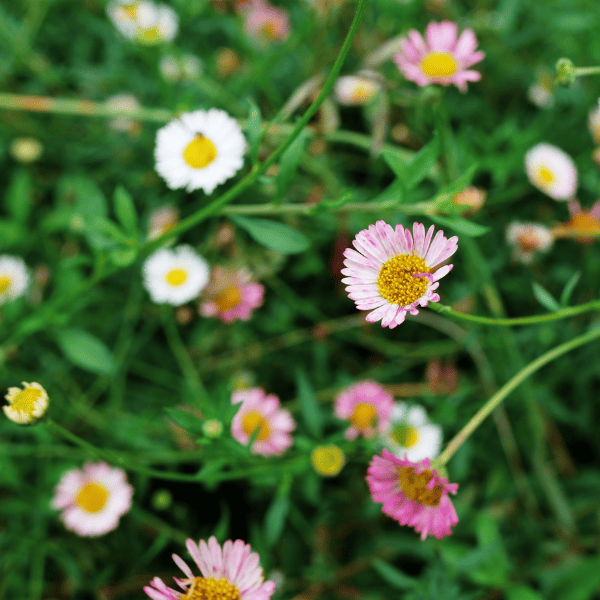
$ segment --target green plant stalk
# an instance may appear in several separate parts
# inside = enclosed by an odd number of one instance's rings
[[[496,407],[517,387],[532,374],[548,363],[578,347],[586,344],[600,337],[600,327],[560,345],[545,353],[529,364],[498,390],[449,443],[445,449],[435,461],[434,465],[444,466],[452,456],[464,442]]]

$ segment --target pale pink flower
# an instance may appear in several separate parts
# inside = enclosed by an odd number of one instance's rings
[[[561,149],[548,143],[540,143],[528,150],[525,156],[525,169],[529,181],[541,191],[556,200],[572,200],[578,185],[578,175],[577,168],[572,158]]]
[[[402,525],[410,526],[420,533],[422,541],[430,534],[440,539],[451,534],[451,527],[458,523],[458,516],[447,493],[457,494],[458,484],[450,484],[448,480],[440,476],[436,470],[432,468],[429,457],[417,462],[399,458],[384,449],[380,456],[374,456],[368,469],[367,480],[373,500],[383,503],[382,512],[398,521]]]
[[[284,41],[290,35],[290,24],[287,12],[283,9],[271,5],[267,2],[254,0],[246,4],[243,11],[245,20],[244,26],[244,30],[247,35],[251,37],[265,42]]]
[[[158,577],[153,578],[150,586],[144,586],[144,592],[154,600],[183,600],[195,598],[226,598],[238,600],[269,600],[275,590],[275,581],[264,581],[263,570],[259,565],[259,554],[251,551],[251,546],[239,539],[235,541],[227,540],[222,547],[212,535],[207,543],[201,539],[197,545],[191,538],[186,540],[186,548],[203,576],[195,576],[185,561],[175,554],[172,555],[173,560],[185,575],[184,579],[174,578],[177,585],[182,589],[183,593],[169,587]]]
[[[346,290],[350,299],[354,300],[359,310],[372,310],[366,317],[367,322],[381,321],[382,326],[392,329],[404,322],[407,312],[413,315],[418,314],[418,306],[425,307],[430,302],[438,302],[440,297],[435,291],[439,285],[438,281],[452,270],[453,265],[439,266],[456,252],[458,236],[446,238],[440,230],[433,239],[434,225],[425,233],[424,225],[414,222],[412,236],[409,229],[397,224],[395,229],[381,220],[357,234],[353,242],[355,249],[347,248],[344,252],[345,257],[342,282],[347,284]]]
[[[535,223],[530,223],[512,222],[507,229],[506,234],[507,241],[513,248],[513,258],[516,260],[525,264],[530,264],[533,260],[536,252],[548,252],[552,246],[554,241],[554,235],[550,229],[541,224]]]
[[[415,82],[421,86],[432,84],[449,85],[454,84],[464,93],[467,89],[467,81],[475,82],[481,80],[481,73],[468,68],[481,61],[486,56],[482,51],[475,51],[478,43],[474,32],[470,29],[465,29],[458,38],[458,27],[454,22],[444,21],[440,23],[430,22],[426,30],[424,39],[418,31],[414,30],[409,31],[408,38],[401,41],[401,52],[394,56],[393,60],[407,79]]]
[[[232,421],[231,428],[231,435],[243,445],[247,445],[253,432],[258,428],[260,428],[251,450],[255,454],[266,456],[282,454],[294,443],[289,432],[295,429],[296,425],[289,411],[281,408],[279,398],[272,394],[267,395],[263,389],[259,388],[234,391],[231,400],[233,404],[242,403]]]
[[[231,271],[218,267],[214,267],[211,276],[211,281],[202,293],[203,299],[200,304],[199,312],[202,316],[219,318],[224,322],[229,324],[238,319],[244,321],[249,320],[254,309],[262,305],[264,294],[264,286],[251,280],[251,274],[245,270]]]
[[[55,489],[55,495],[51,502],[51,507],[62,511],[61,517],[66,528],[82,536],[100,536],[116,528],[121,516],[130,510],[133,488],[127,483],[125,470],[113,468],[104,462],[92,463],[87,461],[81,469],[73,469],[63,473]]]
[[[334,411],[335,416],[343,420],[348,420],[352,423],[345,433],[346,440],[354,440],[361,434],[366,438],[372,438],[376,432],[382,433],[388,428],[390,415],[393,408],[393,397],[384,387],[373,381],[366,380],[355,384],[345,389],[336,397]]]

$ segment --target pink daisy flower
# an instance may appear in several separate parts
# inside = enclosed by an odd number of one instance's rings
[[[433,239],[434,225],[425,233],[424,224],[414,223],[412,236],[409,229],[397,224],[395,229],[381,220],[357,234],[353,243],[355,250],[348,248],[344,251],[344,269],[340,272],[348,277],[343,278],[349,298],[354,300],[359,310],[372,310],[366,317],[367,322],[381,321],[383,326],[392,329],[404,322],[407,313],[418,314],[417,306],[425,307],[430,302],[437,302],[441,299],[435,291],[439,285],[438,281],[452,270],[453,265],[439,266],[456,252],[458,236],[446,238],[440,230]]]
[[[130,510],[133,488],[127,483],[125,470],[113,468],[104,462],[92,463],[87,461],[81,469],[73,469],[63,473],[55,489],[55,494],[51,502],[51,508],[62,510],[61,517],[66,528],[82,536],[97,536],[102,535],[116,528],[121,516]]]
[[[290,35],[290,26],[288,14],[285,10],[273,6],[262,0],[253,0],[244,7],[245,16],[244,31],[249,36],[264,42],[283,41]]]
[[[275,589],[275,581],[264,581],[263,570],[259,565],[259,554],[251,552],[251,546],[239,539],[235,541],[227,540],[222,547],[212,535],[206,543],[203,539],[197,544],[191,539],[187,539],[186,544],[188,551],[203,576],[195,576],[185,561],[173,553],[172,558],[185,575],[185,579],[173,578],[183,593],[169,587],[158,577],[154,577],[150,586],[144,586],[145,593],[154,600],[188,600],[206,598],[221,598],[229,600],[269,600]]]
[[[465,29],[457,39],[458,27],[454,22],[444,21],[440,23],[430,22],[426,30],[424,39],[418,31],[414,30],[409,31],[408,38],[401,41],[402,51],[394,56],[393,60],[407,79],[415,82],[420,86],[431,84],[449,85],[454,84],[464,93],[467,89],[467,82],[481,80],[481,73],[468,68],[481,60],[486,56],[482,51],[475,51],[478,43],[474,33],[471,29]]]
[[[224,322],[229,324],[238,319],[245,321],[249,320],[254,309],[262,306],[265,288],[260,284],[252,281],[250,273],[245,270],[229,271],[220,267],[215,267],[211,274],[211,281],[203,293],[204,300],[200,304],[199,311],[202,316],[219,318]]]
[[[459,522],[457,515],[448,493],[457,494],[458,484],[450,484],[448,480],[440,476],[435,469],[431,469],[431,463],[428,458],[415,462],[397,457],[384,449],[381,456],[374,456],[368,469],[367,480],[373,500],[383,503],[382,512],[395,519],[402,525],[407,525],[420,532],[422,541],[431,533],[439,540],[452,533],[450,528]]]
[[[292,444],[292,438],[289,432],[295,429],[296,425],[289,411],[281,408],[279,398],[272,394],[267,395],[262,388],[251,388],[251,389],[235,391],[232,395],[232,404],[242,403],[232,421],[231,428],[231,435],[242,444],[247,445],[253,432],[260,427],[258,434],[251,449],[253,453],[265,456],[283,454]]]
[[[373,381],[366,380],[355,384],[345,389],[336,397],[334,411],[335,416],[343,420],[348,420],[352,423],[345,433],[346,440],[354,440],[361,434],[366,438],[372,438],[376,432],[385,432],[389,425],[389,420],[393,407],[393,397],[384,387]]]

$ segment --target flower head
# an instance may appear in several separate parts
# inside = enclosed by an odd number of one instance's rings
[[[174,578],[183,593],[169,587],[157,576],[151,582],[151,586],[144,586],[145,593],[154,600],[269,600],[274,591],[275,581],[264,581],[263,570],[259,565],[259,554],[251,552],[251,546],[239,539],[235,541],[227,540],[222,547],[212,535],[206,543],[203,539],[197,544],[191,539],[187,539],[186,548],[203,576],[195,576],[187,564],[177,555],[172,555],[174,561],[185,575],[185,579]]]
[[[264,286],[252,281],[250,273],[245,270],[229,271],[220,267],[215,267],[211,275],[211,280],[203,293],[203,299],[200,304],[200,314],[207,317],[218,317],[225,323],[231,323],[236,320],[248,321],[254,309],[262,305],[264,293]]]
[[[379,84],[371,79],[364,77],[352,75],[337,78],[334,89],[337,102],[343,105],[351,106],[364,104],[370,101],[377,93],[382,88]]]
[[[513,222],[508,227],[506,233],[506,238],[508,242],[513,248],[513,258],[525,264],[530,264],[533,260],[536,252],[547,252],[552,247],[554,240],[554,236],[551,230],[543,225],[535,223],[529,223]]]
[[[394,61],[407,79],[415,82],[421,86],[433,83],[447,86],[453,84],[457,86],[463,92],[467,90],[467,82],[481,80],[481,72],[467,69],[480,61],[486,56],[483,52],[475,50],[478,43],[474,33],[471,29],[465,29],[458,37],[458,27],[454,22],[444,21],[440,23],[430,22],[425,33],[425,40],[417,30],[408,31],[408,39],[403,39],[401,43],[401,52],[394,57]]]
[[[6,255],[0,255],[0,305],[23,296],[30,282],[30,276],[26,265],[22,258],[16,256]]]
[[[433,224],[426,233],[423,224],[413,223],[413,233],[398,224],[395,229],[381,220],[357,234],[353,244],[356,249],[347,248],[344,252],[346,268],[340,272],[348,277],[343,278],[349,298],[354,300],[359,310],[372,310],[366,317],[367,322],[382,321],[382,326],[393,328],[404,322],[407,311],[414,315],[418,314],[418,306],[425,307],[430,302],[437,302],[441,299],[435,291],[439,285],[438,281],[453,269],[453,265],[439,266],[457,251],[457,236],[447,239],[440,230],[433,238],[434,228]]]
[[[166,303],[176,306],[184,304],[197,296],[207,283],[209,279],[209,267],[205,260],[194,251],[190,246],[181,245],[173,249],[164,248],[157,251],[147,258],[143,266],[144,286],[155,303]]]
[[[245,17],[244,30],[247,35],[259,41],[267,43],[278,41],[284,41],[290,35],[290,26],[288,14],[285,10],[271,5],[263,0],[251,0],[244,8]]]
[[[591,243],[597,238],[600,233],[600,200],[596,202],[590,210],[584,210],[578,201],[574,200],[568,203],[568,207],[571,217],[567,223],[553,228],[552,233],[555,237],[566,237],[574,235],[580,243]],[[593,236],[586,236],[585,233],[596,234]]]
[[[547,143],[539,143],[527,152],[525,158],[525,169],[530,182],[544,193],[556,200],[568,200],[572,198],[577,188],[578,182],[577,168],[571,157],[559,148]]]
[[[253,433],[258,428],[259,430],[251,449],[252,453],[266,456],[283,454],[293,443],[290,433],[296,426],[290,412],[281,408],[279,398],[272,394],[267,395],[262,388],[253,388],[245,390],[240,390],[233,392],[231,400],[233,404],[242,403],[232,421],[231,428],[231,435],[242,444],[247,445]]]
[[[165,4],[156,4],[150,0],[111,0],[107,6],[107,12],[115,27],[128,39],[137,41],[146,45],[152,45],[172,41],[176,36],[178,29],[178,17],[176,12],[169,6]]]
[[[327,477],[332,477],[337,476],[345,465],[345,458],[344,453],[337,445],[332,444],[328,445],[323,445],[315,447],[311,454],[311,462],[313,467],[318,474]]]
[[[13,140],[9,147],[9,151],[12,157],[17,161],[24,164],[32,163],[38,160],[42,156],[44,149],[43,145],[39,140],[32,138],[21,137]]]
[[[188,192],[202,188],[206,194],[211,194],[216,186],[233,176],[242,166],[246,143],[239,124],[224,111],[214,108],[207,111],[201,110],[182,114],[179,118],[172,121],[157,132],[155,155],[157,172],[164,178],[171,189],[186,187]]]
[[[417,461],[427,458],[433,459],[438,455],[442,439],[442,429],[437,425],[429,422],[425,409],[420,406],[407,407],[405,402],[396,402],[393,408],[388,428],[382,435],[382,440],[386,447],[394,454],[399,457],[405,456],[408,460]]]
[[[448,493],[456,494],[459,484],[450,484],[446,478],[441,477],[435,469],[431,468],[431,461],[427,458],[417,462],[399,458],[384,449],[381,456],[374,456],[368,469],[367,480],[373,500],[383,503],[382,512],[395,519],[402,525],[407,525],[420,532],[422,541],[430,534],[440,539],[452,533],[451,527],[458,523],[457,515]]]
[[[483,206],[487,195],[484,189],[474,186],[468,186],[451,198],[454,204],[467,207],[467,208],[464,214],[473,214]]]
[[[106,106],[112,109],[126,111],[136,111],[140,106],[138,100],[132,94],[120,94],[113,96],[106,101]],[[120,116],[114,118],[109,121],[108,126],[112,129],[116,131],[135,133],[138,128],[138,122],[125,116]]]
[[[346,439],[353,440],[362,435],[366,438],[372,438],[377,431],[382,432],[386,430],[393,405],[393,397],[384,387],[373,381],[366,380],[357,383],[345,389],[336,397],[334,411],[335,416],[341,419],[350,421],[351,425],[345,432]]]
[[[151,213],[149,218],[147,239],[150,240],[157,238],[175,227],[179,218],[179,212],[177,208],[171,205],[167,205],[156,209]]]
[[[127,483],[125,470],[113,468],[104,462],[93,463],[87,462],[82,469],[73,469],[63,473],[55,489],[54,497],[51,502],[51,507],[62,511],[61,517],[66,528],[82,536],[97,536],[102,535],[116,528],[121,516],[130,510],[133,491],[132,486]]]
[[[32,383],[22,382],[23,388],[13,387],[9,388],[5,398],[9,403],[9,406],[3,406],[3,411],[10,420],[20,424],[28,424],[33,423],[44,414],[48,406],[49,401],[48,396],[44,388],[38,383]]]

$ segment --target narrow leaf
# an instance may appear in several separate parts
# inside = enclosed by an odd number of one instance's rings
[[[490,227],[480,225],[472,222],[461,217],[442,217],[438,215],[427,215],[434,223],[444,226],[452,228],[456,233],[464,235],[467,237],[477,237],[485,234],[490,231]]]
[[[296,376],[297,392],[299,400],[301,413],[308,429],[313,436],[317,439],[322,438],[323,421],[320,409],[317,403],[314,391],[304,371],[298,368]]]
[[[286,150],[283,154],[280,163],[280,168],[276,183],[277,187],[275,196],[276,200],[282,198],[289,188],[303,153],[307,135],[306,130],[302,130],[300,134]]]
[[[533,282],[532,286],[534,295],[539,304],[551,312],[555,312],[560,310],[561,306],[551,294],[546,289],[536,282]]]
[[[138,227],[138,221],[135,206],[131,196],[124,187],[120,185],[116,187],[113,198],[115,213],[118,220],[127,232],[137,237]]]
[[[378,558],[373,558],[370,563],[385,581],[395,588],[405,590],[414,588],[417,584],[417,580],[407,575],[395,567]]]
[[[569,280],[565,286],[561,295],[560,299],[560,303],[562,307],[567,307],[572,294],[581,276],[581,271],[577,271]]]
[[[258,162],[258,154],[259,150],[262,121],[260,110],[257,104],[251,99],[248,100],[250,106],[248,122],[246,132],[252,163],[255,164]]]
[[[114,373],[116,366],[115,361],[110,351],[103,341],[84,330],[77,328],[68,328],[59,330],[55,334],[55,338],[58,345],[67,359],[73,364],[89,372],[109,375]]]
[[[15,171],[10,181],[6,195],[6,207],[11,216],[17,221],[21,223],[26,221],[32,209],[34,188],[31,176],[28,170],[22,168]]]
[[[202,429],[203,420],[191,413],[178,409],[169,407],[165,407],[164,409],[170,420],[184,429],[192,433],[205,435]]]
[[[302,233],[282,223],[265,219],[242,217],[244,216],[232,216],[231,219],[240,227],[246,230],[253,239],[264,246],[285,254],[293,254],[305,251],[309,247],[310,243],[309,239]]]
[[[290,502],[289,493],[291,488],[292,478],[289,474],[285,474],[279,487],[276,496],[267,510],[265,517],[265,522],[266,542],[269,547],[273,546],[279,539],[283,531],[285,523],[290,507]]]
[[[406,184],[409,191],[418,185],[422,180],[426,178],[435,165],[441,150],[441,146],[439,134],[435,131],[433,135],[433,139],[418,152],[408,167],[406,173]]]

